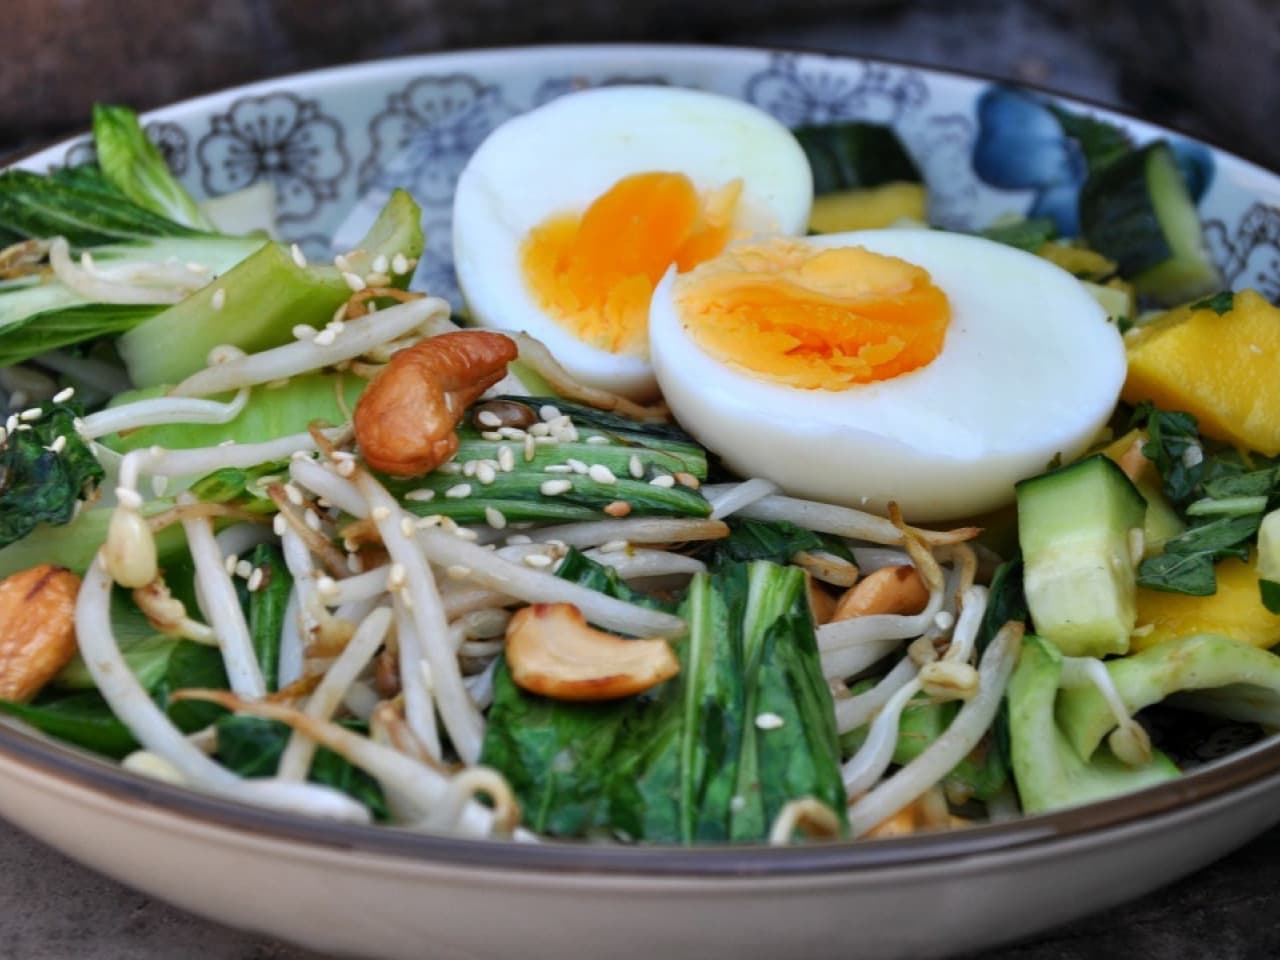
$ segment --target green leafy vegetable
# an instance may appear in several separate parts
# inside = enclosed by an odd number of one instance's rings
[[[785,565],[798,553],[806,551],[822,551],[829,552],[851,561],[852,556],[847,547],[836,538],[825,536],[784,521],[763,521],[731,516],[727,521],[730,531],[729,536],[709,543],[703,553],[709,565],[717,566],[729,563],[765,560]]]
[[[285,563],[282,551],[273,544],[260,544],[254,551],[250,559],[254,569],[263,571],[261,585],[249,595],[248,624],[256,658],[260,664],[268,692],[277,689],[280,643],[286,607],[294,581]]]
[[[1065,133],[1079,144],[1088,168],[1091,173],[1106,167],[1113,161],[1128,152],[1131,146],[1129,135],[1120,127],[1091,115],[1076,113],[1051,105],[1051,109]]]
[[[105,474],[102,467],[74,426],[79,408],[62,404],[42,406],[39,419],[23,423],[7,437],[0,451],[0,546],[6,546],[26,536],[40,524],[64,525],[70,522],[76,514],[77,504],[88,497]]]
[[[1210,309],[1220,315],[1224,315],[1232,310],[1234,305],[1234,293],[1230,291],[1222,291],[1212,296],[1205,298],[1191,304],[1191,309],[1195,310]]]
[[[1047,217],[1021,219],[989,226],[980,232],[980,236],[1032,253],[1039,251],[1044,244],[1054,239],[1057,234],[1055,222]]]
[[[27,704],[15,703],[0,700],[0,713],[12,716],[49,735],[115,759],[120,759],[137,748],[137,743],[125,725],[116,718],[100,693],[92,690]]]
[[[1190,413],[1161,411],[1148,402],[1135,407],[1131,426],[1146,426],[1149,438],[1143,446],[1143,455],[1154,463],[1161,478],[1165,494],[1175,507],[1183,507],[1194,498],[1205,469],[1197,419]]]
[[[264,481],[281,480],[287,475],[288,463],[272,462],[249,468],[225,467],[205,476],[191,486],[190,492],[201,501],[212,503],[231,504],[253,513],[268,514],[276,512],[277,507],[267,494],[264,485]]]
[[[1213,567],[1216,561],[1228,557],[1248,558],[1248,542],[1256,535],[1263,515],[1260,511],[1249,515],[1221,517],[1188,529],[1165,543],[1163,552],[1142,562],[1138,571],[1137,581],[1140,585],[1154,589],[1200,596],[1216,593],[1216,580]]]
[[[165,307],[158,305],[117,304],[89,303],[85,302],[39,312],[21,314],[15,319],[0,325],[0,366],[14,365],[55,349],[104,336],[112,336],[127,331],[161,312]],[[13,305],[6,302],[13,298],[0,292],[0,312],[7,313]]]
[[[148,138],[134,111],[124,107],[96,104],[93,110],[93,136],[99,165],[106,179],[135,203],[175,222],[195,229],[212,230],[213,226],[200,210],[196,202],[176,180],[160,152]]]

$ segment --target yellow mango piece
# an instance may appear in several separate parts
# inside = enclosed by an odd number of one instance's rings
[[[1209,596],[1199,597],[1139,588],[1136,595],[1137,627],[1140,632],[1147,625],[1154,627],[1149,633],[1134,635],[1131,640],[1131,651],[1139,651],[1162,641],[1202,633],[1216,633],[1256,647],[1268,648],[1280,642],[1280,615],[1270,613],[1261,602],[1254,560],[1252,556],[1247,562],[1236,558],[1229,558],[1216,564],[1217,592]]]
[[[809,229],[817,233],[836,233],[864,229],[888,227],[904,219],[926,222],[927,191],[923,183],[891,182],[876,187],[847,190],[816,197],[812,206]]]
[[[1160,409],[1185,411],[1197,416],[1202,434],[1270,457],[1280,453],[1280,378],[1276,374],[1280,353],[1280,310],[1252,290],[1236,293],[1233,308],[1222,316],[1208,308],[1179,307],[1126,335],[1129,370],[1121,397],[1130,404],[1151,400]]]
[[[1050,241],[1043,244],[1037,252],[1038,256],[1049,261],[1080,278],[1092,281],[1099,281],[1113,275],[1117,269],[1117,264],[1103,255],[1091,249],[1057,241]]]

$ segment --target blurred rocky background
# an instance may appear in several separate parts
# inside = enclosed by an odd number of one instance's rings
[[[0,0],[0,152],[35,145],[85,126],[92,101],[105,99],[144,108],[254,79],[327,65],[444,49],[546,42],[645,41],[772,44],[876,55],[974,71],[1084,96],[1207,136],[1269,166],[1280,167],[1280,139],[1274,136],[1274,117],[1280,113],[1280,0],[774,0],[326,0]]]

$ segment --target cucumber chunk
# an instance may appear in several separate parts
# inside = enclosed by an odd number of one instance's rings
[[[1121,275],[1133,282],[1138,293],[1165,304],[1176,304],[1219,289],[1223,284],[1218,270],[1209,255],[1199,215],[1169,144],[1158,140],[1123,155],[1090,175],[1080,192],[1079,207],[1081,227],[1089,246],[1118,263]]]
[[[1025,594],[1037,633],[1054,643],[1067,656],[1099,656],[1125,653],[1136,620],[1134,530],[1142,530],[1147,506],[1143,496],[1114,462],[1102,455],[1095,455],[1077,463],[1019,483],[1016,488],[1020,545],[1023,553]]]
[[[922,184],[923,179],[917,166],[891,127],[874,123],[851,122],[829,125],[800,127],[792,131],[807,155],[814,178],[814,191],[816,196],[843,191],[875,187],[894,182]]]

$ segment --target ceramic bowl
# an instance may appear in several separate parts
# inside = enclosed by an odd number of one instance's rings
[[[6,721],[0,725],[0,814],[84,863],[199,914],[324,950],[364,956],[458,958],[681,955],[702,957],[928,957],[1009,941],[1135,896],[1196,869],[1280,821],[1280,743],[1266,740],[1218,757],[1236,743],[1217,733],[1188,748],[1193,769],[1176,782],[1087,807],[939,835],[789,848],[672,849],[470,841],[298,819],[145,780]],[[1069,230],[1085,168],[1082,150],[1053,109],[1057,103],[1120,124],[1139,142],[1161,135],[1172,139],[1206,221],[1208,238],[1229,282],[1280,296],[1280,179],[1244,160],[1126,117],[973,78],[883,62],[756,50],[626,46],[543,48],[424,56],[285,77],[194,100],[148,114],[146,126],[175,171],[198,196],[213,196],[269,180],[276,189],[279,233],[314,257],[326,256],[334,232],[357,232],[391,187],[407,186],[423,206],[429,248],[414,283],[452,294],[449,217],[453,185],[469,153],[501,121],[569,91],[595,85],[637,82],[689,85],[749,100],[791,125],[863,118],[893,124],[924,169],[935,223],[974,228],[1007,213],[1049,215]],[[28,157],[22,165],[38,169],[89,159],[92,146],[80,139]]]

